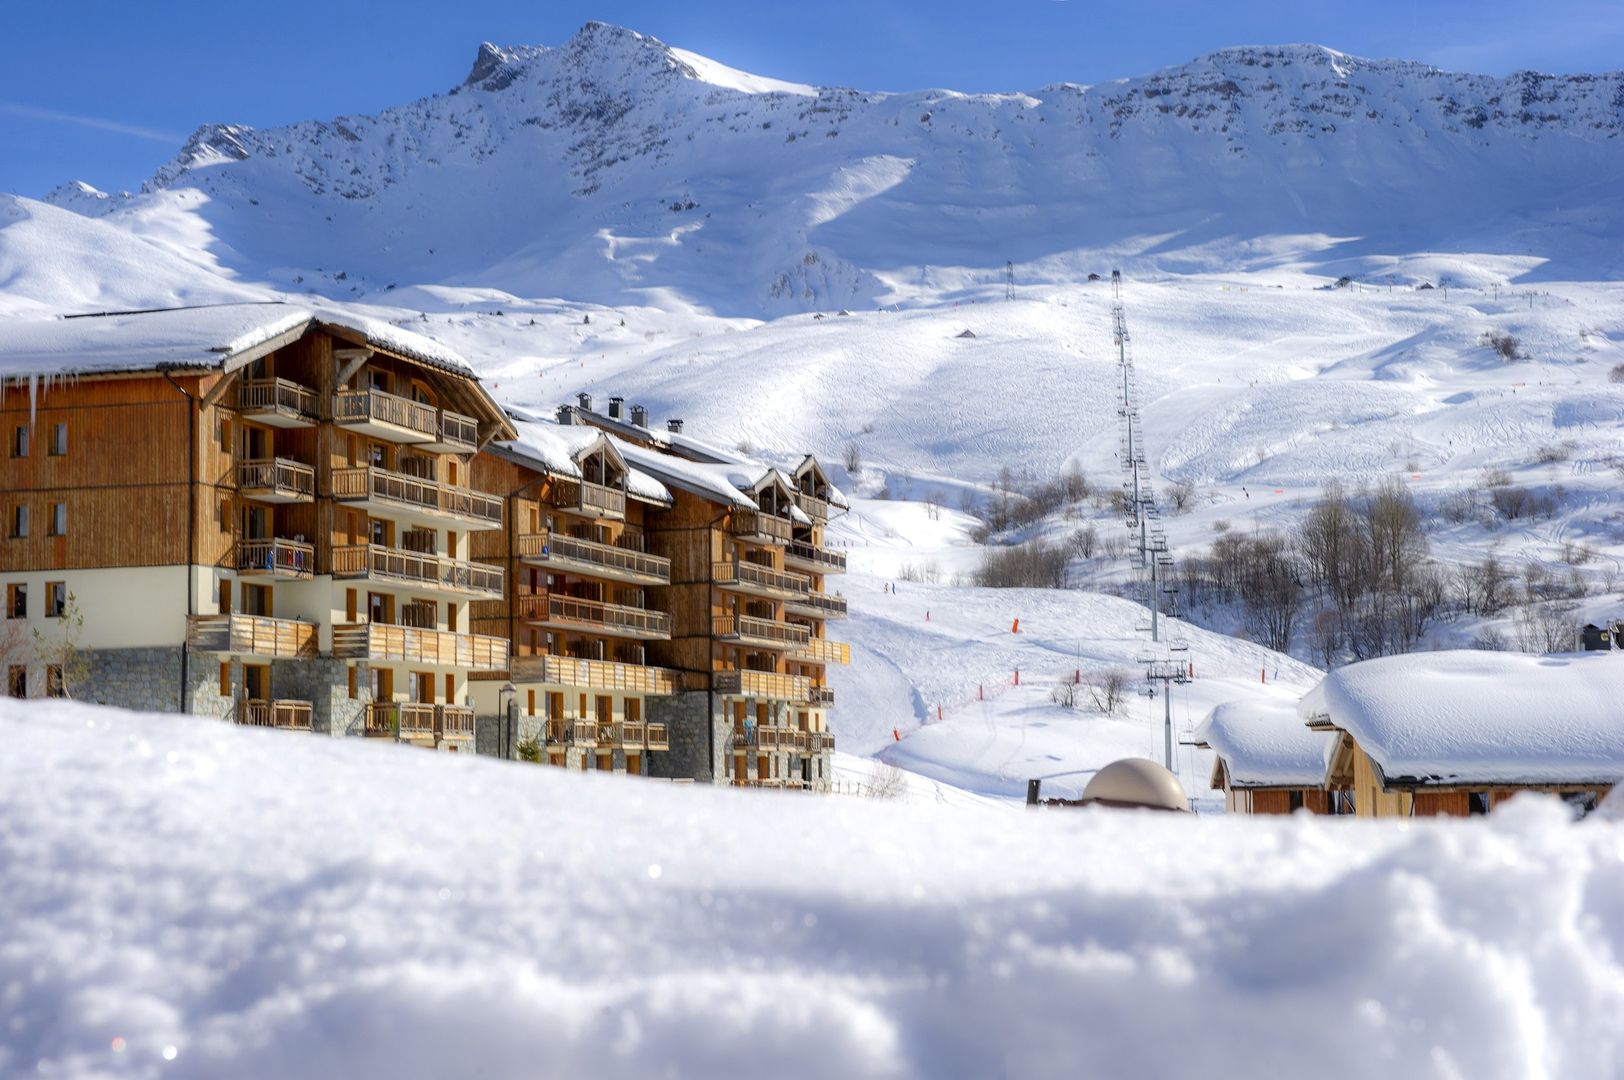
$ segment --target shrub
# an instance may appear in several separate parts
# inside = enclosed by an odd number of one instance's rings
[[[1523,359],[1521,344],[1517,338],[1507,332],[1490,330],[1484,332],[1479,343],[1488,347],[1507,362]]]
[[[1018,546],[989,548],[984,552],[982,562],[976,573],[976,585],[984,587],[1064,588],[1069,557],[1064,549],[1034,539]]]
[[[1624,383],[1624,362],[1616,365],[1611,369],[1609,378],[1611,382],[1618,383]]]

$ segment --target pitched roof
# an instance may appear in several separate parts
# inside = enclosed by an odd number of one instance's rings
[[[1289,699],[1253,699],[1224,703],[1214,708],[1196,729],[1195,738],[1211,747],[1224,765],[1234,788],[1275,787],[1312,787],[1322,784],[1326,770],[1326,755],[1335,737],[1332,733],[1310,730],[1298,715],[1295,703]]]
[[[514,441],[489,444],[487,449],[543,472],[558,476],[579,478],[583,475],[578,461],[602,440],[627,460],[627,490],[629,495],[646,501],[669,506],[673,500],[670,491],[654,477],[632,465],[628,454],[629,446],[596,428],[576,425],[561,425],[546,419],[525,419],[521,413],[509,409],[509,416],[518,436]]]
[[[0,378],[12,379],[169,369],[232,370],[302,335],[308,327],[317,326],[388,352],[473,379],[475,373],[458,353],[420,334],[347,309],[272,302],[245,302],[131,312],[117,312],[0,321]]]
[[[1331,673],[1299,702],[1299,719],[1327,723],[1348,733],[1371,758],[1387,782],[1402,785],[1609,783],[1624,780],[1624,706],[1619,699],[1624,683],[1624,654],[1616,651],[1542,656],[1480,651],[1448,651],[1389,657],[1352,664]]]

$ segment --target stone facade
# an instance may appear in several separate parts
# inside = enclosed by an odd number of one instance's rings
[[[731,724],[711,714],[711,694],[701,689],[649,700],[648,720],[666,724],[670,750],[647,755],[648,775],[660,777],[692,779],[699,782],[714,782],[725,775],[725,751],[731,738]]]
[[[144,711],[177,712],[182,710],[181,691],[181,646],[88,650],[89,671],[83,685],[76,689],[76,696],[81,700]],[[218,665],[208,665],[211,676],[218,680]],[[43,686],[43,668],[38,674],[38,686]],[[30,681],[35,681],[35,673],[30,671]]]
[[[350,698],[347,664],[343,659],[322,658],[274,661],[272,665],[272,691],[275,698],[309,701],[312,705],[312,729],[315,733],[336,736],[363,736],[365,732],[365,707],[371,701],[369,672],[366,663],[356,663],[356,697]]]

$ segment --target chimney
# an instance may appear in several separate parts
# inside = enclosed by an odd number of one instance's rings
[[[646,408],[640,405],[635,404],[631,406],[630,415],[631,423],[638,427],[647,428],[648,424],[648,414]]]
[[[681,433],[683,426],[683,419],[672,418],[667,420],[668,431],[672,433]]]
[[[573,424],[573,415],[572,408],[566,404],[558,406],[557,411],[557,422],[561,425],[569,426]]]
[[[591,394],[582,392],[577,394],[580,410],[591,412],[592,403]]]

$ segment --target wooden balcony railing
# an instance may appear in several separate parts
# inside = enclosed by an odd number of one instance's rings
[[[659,722],[646,722],[646,746],[648,750],[661,752],[669,750],[669,738],[666,724]]]
[[[436,734],[435,726],[436,706],[426,703],[398,703],[396,706],[398,718],[398,732],[401,739],[435,738]]]
[[[812,636],[806,643],[791,650],[790,655],[793,659],[806,662],[850,664],[850,644]]]
[[[276,538],[266,539],[240,540],[235,544],[232,563],[240,574],[268,574],[298,577],[311,577],[314,571],[314,547],[309,544]]]
[[[597,745],[599,736],[599,726],[596,721],[585,720],[552,718],[547,721],[546,736],[548,742],[557,743],[569,743],[577,746],[590,747]]]
[[[781,572],[746,561],[721,561],[712,564],[712,580],[720,587],[733,587],[766,592],[789,597],[805,597],[810,594],[811,582],[805,575]]]
[[[808,493],[797,491],[795,495],[795,501],[802,511],[815,520],[824,521],[828,520],[830,504],[828,500]]]
[[[475,732],[475,715],[472,707],[446,704],[435,706],[438,734],[444,739],[473,739]]]
[[[794,562],[813,567],[824,573],[845,573],[847,568],[847,558],[846,553],[826,550],[803,541],[794,541],[786,547],[785,556],[787,561]]]
[[[805,645],[810,639],[810,631],[804,626],[751,616],[713,615],[713,635],[719,638],[765,644],[771,647],[792,647]]]
[[[317,627],[313,623],[267,617],[236,614],[212,614],[187,616],[187,646],[195,651],[241,654],[272,658],[313,658],[317,652]]]
[[[238,410],[249,415],[272,413],[310,423],[316,422],[319,412],[315,392],[295,382],[279,378],[243,380],[238,390]]]
[[[683,689],[682,673],[666,668],[597,660],[547,655],[513,658],[511,674],[515,682],[540,682],[565,686],[668,696]]]
[[[811,682],[807,677],[771,672],[762,672],[745,669],[740,670],[716,672],[713,676],[713,688],[716,693],[735,696],[760,697],[801,702],[806,700]]]
[[[834,692],[832,688],[827,686],[814,685],[810,689],[807,702],[817,705],[832,705],[834,701]]]
[[[314,468],[296,461],[282,458],[250,460],[239,462],[237,469],[237,485],[242,494],[252,497],[255,492],[265,492],[275,496],[292,499],[312,499],[315,493]]]
[[[478,424],[474,418],[446,410],[439,410],[439,442],[446,445],[460,447],[472,452],[478,447]]]
[[[817,618],[843,618],[847,616],[848,610],[847,600],[844,596],[818,592],[812,592],[807,595],[786,600],[786,609]]]
[[[587,573],[599,569],[653,583],[665,583],[670,581],[671,563],[669,559],[609,545],[544,531],[539,533],[523,534],[517,538],[518,555],[522,558],[551,564],[570,563],[587,568]]]
[[[311,702],[286,699],[270,701],[259,699],[242,699],[237,702],[237,722],[243,725],[302,731],[312,731],[312,706]]]
[[[551,505],[594,516],[624,518],[627,499],[623,490],[583,480],[569,479],[553,480],[549,490],[548,500]]]
[[[625,747],[631,749],[640,749],[646,747],[647,735],[647,724],[642,721],[626,720],[617,725],[620,742]]]
[[[364,716],[364,729],[366,737],[393,737],[400,733],[400,704],[392,702],[376,702],[366,704]]]
[[[502,519],[502,499],[485,493],[448,485],[373,466],[336,468],[332,470],[333,497],[339,501],[374,501],[422,513],[441,514],[500,526]]]
[[[384,624],[340,624],[333,627],[333,654],[336,658],[407,662],[490,671],[505,671],[508,667],[508,641],[503,638]]]
[[[792,524],[787,518],[780,518],[757,511],[734,510],[729,519],[729,531],[734,535],[774,544],[789,544],[792,539]]]
[[[640,608],[557,595],[549,593],[520,596],[521,612],[525,617],[550,624],[566,624],[609,634],[620,633],[649,638],[669,638],[671,631],[671,620],[667,613]],[[540,604],[541,596],[545,596],[545,609]]]
[[[372,544],[334,546],[332,550],[332,573],[335,578],[364,578],[383,581],[391,581],[452,591],[482,593],[491,597],[503,596],[504,571],[500,567]]]
[[[430,439],[440,437],[439,413],[433,406],[371,388],[356,390],[341,390],[336,393],[334,404],[334,422],[342,426],[375,423],[382,423],[405,429]]]

